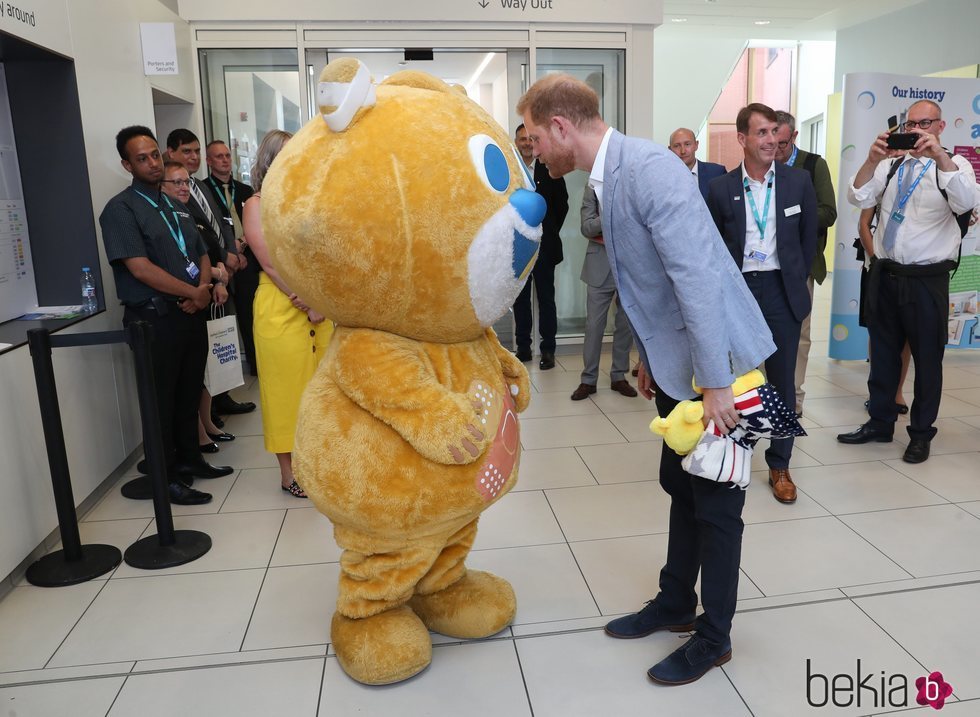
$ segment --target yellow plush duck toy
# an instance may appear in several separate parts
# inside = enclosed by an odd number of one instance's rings
[[[517,414],[528,405],[530,383],[522,363],[500,345],[490,326],[511,307],[537,257],[545,206],[504,130],[464,93],[423,72],[399,72],[377,85],[359,60],[332,61],[319,77],[319,114],[289,141],[272,166],[263,185],[263,227],[275,266],[298,295],[337,324],[328,352],[303,396],[294,452],[295,477],[318,509],[331,519],[342,554],[338,598],[330,640],[344,671],[363,684],[385,684],[404,680],[424,669],[431,661],[430,630],[461,639],[491,636],[510,624],[516,610],[515,594],[505,579],[465,567],[481,513],[513,487],[517,478],[520,446]]]

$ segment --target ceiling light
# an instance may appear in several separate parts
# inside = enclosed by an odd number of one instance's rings
[[[764,26],[770,24],[770,20],[758,20],[753,22],[755,25]]]
[[[495,56],[494,52],[488,52],[481,63],[466,84],[465,87],[468,96],[473,96],[473,89],[483,72]]]
[[[671,22],[676,23],[683,23],[687,22],[687,18],[671,18]]]

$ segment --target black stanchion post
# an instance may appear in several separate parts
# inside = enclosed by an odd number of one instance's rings
[[[124,556],[127,564],[141,569],[161,569],[191,562],[210,550],[212,544],[209,535],[198,531],[185,530],[175,531],[169,499],[167,468],[153,376],[150,325],[142,321],[129,323],[126,330],[127,340],[134,353],[139,403],[142,420],[146,460],[149,471],[158,534],[138,540],[127,549]]]
[[[26,572],[26,578],[32,584],[45,587],[65,586],[86,581],[114,569],[121,562],[121,553],[116,547],[107,545],[81,545],[56,387],[51,351],[51,338],[47,329],[33,329],[28,332],[28,341],[34,368],[41,416],[63,549],[50,554],[31,565]]]

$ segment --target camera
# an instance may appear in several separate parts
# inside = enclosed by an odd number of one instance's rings
[[[912,150],[919,139],[921,135],[914,133],[893,133],[888,135],[887,140],[887,146],[889,149],[906,150]]]

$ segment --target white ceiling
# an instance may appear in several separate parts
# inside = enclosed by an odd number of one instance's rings
[[[814,33],[830,33],[921,2],[926,0],[664,0],[664,26],[679,25],[752,30],[756,35],[765,32],[768,37],[785,37],[790,33],[792,39],[801,39]],[[757,22],[768,22],[762,26]]]

